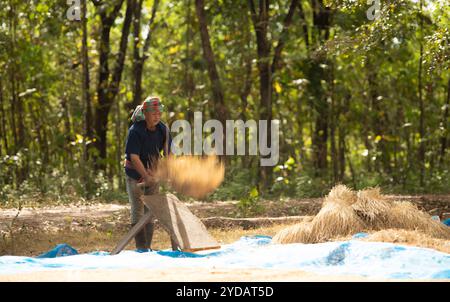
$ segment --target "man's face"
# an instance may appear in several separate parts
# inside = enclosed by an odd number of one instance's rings
[[[157,110],[155,111],[149,111],[144,113],[145,119],[148,124],[152,127],[156,126],[160,121],[161,117],[161,112]]]

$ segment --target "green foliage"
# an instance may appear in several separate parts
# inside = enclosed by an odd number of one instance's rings
[[[246,169],[232,168],[226,171],[225,179],[221,186],[212,194],[208,198],[208,200],[240,200],[244,196],[249,195],[254,184],[252,184],[252,171]]]
[[[258,190],[256,187],[255,187],[250,190],[247,195],[240,199],[238,205],[238,212],[237,216],[240,217],[247,217],[256,215],[261,213],[264,211],[264,207],[259,203],[260,197]]]
[[[331,16],[329,25],[321,28],[310,1],[301,0],[304,19],[297,9],[286,35],[279,68],[273,76],[272,112],[274,118],[280,120],[280,162],[273,170],[273,183],[254,196],[259,178],[257,157],[250,165],[233,156],[227,165],[225,181],[207,200],[239,200],[244,212],[257,211],[258,198],[309,197],[323,196],[335,184],[341,182],[358,189],[370,186],[380,186],[393,193],[448,193],[450,156],[449,151],[448,97],[450,76],[450,9],[446,0],[400,1],[382,1],[381,17],[368,21],[366,13],[369,6],[365,0],[326,0]],[[63,203],[93,199],[126,202],[122,161],[134,86],[133,67],[133,40],[130,35],[121,84],[108,117],[106,158],[100,158],[94,138],[85,138],[85,105],[82,101],[81,23],[69,21],[65,16],[68,5],[63,1],[11,1],[0,1],[0,204],[11,206],[23,199],[44,203],[50,200]],[[170,124],[176,119],[190,119],[194,110],[203,112],[205,121],[214,115],[214,104],[193,1],[161,1],[156,17],[143,74],[143,95],[156,94],[161,96],[168,109],[162,119]],[[247,1],[205,1],[209,33],[230,119],[258,119],[261,107],[257,43]],[[98,49],[101,26],[98,9],[88,0],[87,17],[90,88],[93,109],[99,108],[97,89],[99,66]],[[273,53],[283,30],[283,24],[289,1],[271,1],[268,31]],[[114,70],[123,20],[120,16],[111,27],[109,69]],[[142,24],[148,24],[153,1],[143,1]],[[326,155],[326,167],[318,168],[316,154],[320,148]],[[101,10],[112,12],[114,1],[104,1]],[[421,110],[419,102],[419,82],[425,107]],[[424,159],[418,156],[422,141],[425,146]],[[90,160],[83,159],[86,145]],[[103,172],[96,168],[101,164],[105,165]],[[149,29],[142,25],[142,36]],[[419,81],[419,62],[423,70]],[[124,16],[124,4],[119,15]],[[323,145],[318,138],[325,137]]]

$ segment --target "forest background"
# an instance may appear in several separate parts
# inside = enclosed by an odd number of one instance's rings
[[[375,185],[390,193],[449,193],[449,182],[450,22],[450,8],[446,0],[380,0],[380,11],[372,10],[377,1],[287,0],[179,0],[94,0],[90,1],[42,0],[5,0],[0,2],[0,206],[15,206],[29,200],[45,203],[99,199],[104,201],[127,200],[123,172],[124,145],[132,111],[147,95],[160,95],[167,109],[161,118],[170,125],[174,120],[185,119],[193,123],[193,112],[201,111],[204,119],[280,120],[280,161],[275,167],[260,167],[258,156],[227,156],[225,180],[221,187],[204,200],[240,200],[243,206],[254,206],[260,198],[278,199],[324,196],[335,183],[344,183],[356,189]]]

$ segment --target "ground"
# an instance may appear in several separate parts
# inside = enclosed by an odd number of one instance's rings
[[[95,250],[111,250],[118,241],[129,229],[129,208],[128,204],[112,203],[81,204],[77,204],[46,207],[24,208],[18,213],[17,209],[0,209],[0,231],[2,235],[0,243],[0,255],[11,255],[34,256],[46,251],[59,243],[67,243],[74,246],[82,252],[87,252]],[[202,220],[211,232],[217,235],[217,239],[223,243],[230,243],[245,235],[257,234],[272,235],[287,225],[299,222],[306,216],[315,215],[320,209],[323,201],[322,197],[314,199],[293,199],[282,201],[263,201],[261,209],[258,213],[252,213],[254,217],[236,218],[239,214],[237,201],[198,202],[186,203],[191,211]],[[419,196],[388,196],[393,200],[400,200],[413,202],[420,209],[434,215],[444,218],[450,217],[450,195],[423,195]],[[155,235],[155,248],[159,249],[170,247],[168,237],[159,227]],[[134,248],[131,244],[126,249]]]
[[[66,243],[74,247],[81,253],[96,251],[111,251],[129,229],[129,208],[127,204],[114,203],[80,204],[30,208],[25,207],[19,212],[15,209],[0,209],[0,255],[36,256],[52,248],[60,243]],[[204,222],[212,236],[222,244],[231,243],[246,235],[267,235],[272,236],[285,227],[301,221],[304,217],[315,215],[320,210],[323,199],[293,199],[282,201],[263,201],[261,209],[251,217],[239,218],[238,203],[234,201],[205,203],[195,202],[187,204],[191,211]],[[243,281],[256,279],[261,280],[286,281],[297,280],[320,281],[325,277],[298,271],[246,270],[246,273],[229,270],[213,270],[205,271],[201,280],[196,277],[198,273],[186,269],[184,277],[191,276],[192,281],[215,280]],[[450,195],[422,195],[420,196],[388,196],[393,200],[401,200],[413,202],[422,210],[442,218],[450,218]],[[419,241],[410,241],[408,232],[404,232],[391,236],[373,236],[379,239],[389,237],[388,241],[434,248],[448,253],[450,249],[448,241],[429,238]],[[169,237],[160,227],[156,229],[152,249],[165,249],[170,247]],[[44,273],[39,275],[39,280],[69,280],[75,276],[86,278],[84,272],[54,274]],[[151,274],[128,271],[132,280],[137,273],[141,281],[151,281],[158,278]],[[114,281],[113,276],[100,272],[89,272],[89,280],[96,281],[108,276],[108,280]],[[161,272],[160,277],[167,281],[179,280],[176,275]],[[37,276],[31,274],[23,274],[19,280],[31,280]],[[16,276],[2,276],[2,280],[18,280]],[[135,249],[132,242],[125,249]],[[345,280],[353,279],[347,276]]]

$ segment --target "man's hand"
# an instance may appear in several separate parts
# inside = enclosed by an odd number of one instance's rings
[[[131,160],[133,164],[133,166],[138,172],[142,177],[144,181],[147,186],[155,182],[154,175],[153,171],[150,170],[145,168],[138,155],[134,154],[131,154]]]

